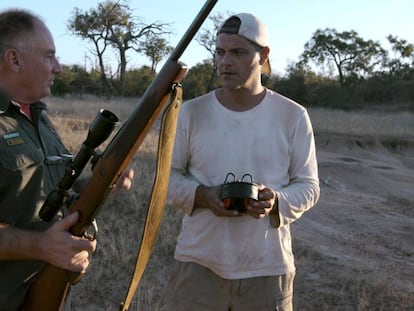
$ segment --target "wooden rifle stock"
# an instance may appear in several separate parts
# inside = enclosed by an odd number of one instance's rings
[[[69,212],[79,211],[79,221],[69,229],[74,236],[84,236],[121,175],[126,168],[158,116],[168,99],[172,84],[181,81],[187,69],[180,63],[168,62],[156,79],[156,84],[152,83],[137,107],[114,137],[94,167],[91,177],[77,200],[69,208]],[[26,298],[23,311],[54,311],[61,310],[70,286],[83,276],[79,273],[75,273],[48,263],[38,274]],[[164,77],[164,80],[158,77]]]
[[[186,66],[178,61],[180,57],[218,0],[208,0],[203,7],[168,59],[159,73],[152,82],[128,118],[110,142],[103,153],[94,166],[91,177],[77,199],[69,208],[69,212],[77,211],[79,215],[78,222],[69,229],[74,236],[84,236],[122,174],[130,162],[159,115],[168,101],[173,85],[180,82],[184,77],[187,70]],[[33,284],[24,303],[23,310],[28,311],[54,311],[61,310],[69,288],[72,284],[80,279],[82,275],[46,263],[45,268],[40,271]]]

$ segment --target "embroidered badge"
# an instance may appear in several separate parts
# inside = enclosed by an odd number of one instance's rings
[[[3,138],[8,146],[14,146],[24,144],[25,142],[22,137],[21,137],[19,132],[13,132],[15,133],[5,134],[3,137]]]

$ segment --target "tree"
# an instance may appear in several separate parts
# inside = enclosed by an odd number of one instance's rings
[[[80,95],[87,93],[98,94],[100,90],[99,77],[93,69],[89,73],[82,67],[78,65],[62,65],[62,72],[56,77],[55,82],[52,88],[52,93],[60,96],[71,93],[72,94],[74,93]]]
[[[160,61],[167,55],[172,52],[173,48],[172,46],[168,45],[167,41],[163,38],[153,35],[148,35],[146,41],[142,45],[141,51],[151,60],[151,69],[152,73],[156,73],[156,68]]]
[[[218,30],[221,25],[225,19],[222,13],[218,12],[208,17],[208,18],[213,24],[213,29],[207,28],[202,28],[199,34],[196,38],[196,41],[203,47],[207,50],[211,57],[208,61],[210,64],[211,69],[209,81],[209,85],[207,86],[207,90],[211,90],[215,82],[216,75],[216,69],[214,63],[215,54],[216,48],[216,39]],[[228,13],[229,16],[233,14]]]
[[[156,37],[169,32],[165,31],[167,24],[159,23],[144,24],[139,19],[132,16],[129,4],[119,1],[108,0],[98,4],[97,8],[92,8],[87,12],[82,12],[76,7],[68,24],[68,28],[73,34],[92,41],[94,43],[96,56],[99,58],[99,64],[101,71],[103,86],[110,86],[107,79],[103,58],[103,54],[106,52],[108,47],[115,49],[119,57],[119,93],[123,96],[126,67],[128,62],[126,53],[130,48],[141,53],[141,44],[146,41],[147,36]]]
[[[396,36],[388,35],[387,39],[391,45],[391,48],[394,53],[393,57],[389,58],[389,57],[386,58],[384,66],[388,71],[391,76],[403,78],[410,75],[411,69],[414,64],[414,45],[410,43],[403,39],[400,39]]]
[[[125,85],[125,95],[135,97],[141,97],[145,92],[151,83],[155,76],[154,72],[148,66],[144,66],[138,69],[129,70],[126,72]]]
[[[62,96],[71,92],[70,84],[75,80],[75,75],[69,66],[65,65],[62,65],[62,72],[57,76],[56,77],[52,86],[52,94],[59,96]]]
[[[103,57],[104,53],[108,46],[107,38],[108,34],[103,25],[99,15],[98,11],[92,9],[88,12],[85,13],[80,11],[81,10],[75,7],[67,26],[69,31],[73,34],[78,36],[86,40],[91,40],[94,45],[94,52],[93,53],[97,56],[101,73],[100,76],[103,90],[111,89],[112,87],[109,82],[106,75],[104,62]]]
[[[381,61],[385,52],[381,47],[379,43],[371,40],[365,41],[353,30],[350,31],[338,32],[335,29],[327,28],[323,30],[318,29],[313,35],[311,39],[305,45],[305,50],[301,56],[303,62],[307,63],[311,60],[319,65],[326,66],[334,65],[338,73],[340,84],[342,88],[351,82],[373,72],[374,69]]]
[[[196,41],[203,47],[206,49],[211,56],[211,61],[215,60],[214,59],[215,54],[216,36],[218,30],[224,20],[224,17],[222,13],[218,12],[214,14],[213,14],[207,18],[213,23],[213,29],[207,28],[203,28],[200,32],[200,34],[196,37]]]
[[[217,87],[217,81],[211,81],[211,74],[214,70],[213,66],[210,62],[206,61],[204,63],[200,63],[191,68],[188,73],[183,80],[183,92],[185,99],[188,99],[196,97],[206,93],[213,88]]]

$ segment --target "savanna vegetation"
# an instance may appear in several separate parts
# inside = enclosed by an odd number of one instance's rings
[[[384,137],[397,143],[401,137],[410,137],[411,147],[414,128],[414,44],[391,34],[387,37],[390,49],[386,49],[377,42],[361,37],[353,30],[339,32],[334,29],[316,29],[306,44],[298,62],[289,64],[285,74],[263,77],[265,85],[301,103],[308,108],[315,130],[316,138],[332,134]],[[132,14],[127,2],[107,0],[85,12],[75,8],[68,24],[69,32],[84,39],[91,44],[94,60],[89,66],[63,64],[63,73],[56,78],[53,88],[54,97],[46,99],[52,119],[70,150],[75,154],[86,137],[88,126],[100,108],[106,108],[116,113],[122,122],[126,119],[136,103],[156,75],[160,62],[172,51],[166,36],[171,32],[168,21],[146,24]],[[158,134],[156,125],[140,148],[130,165],[137,172],[132,191],[111,196],[98,218],[99,242],[90,269],[84,279],[72,288],[74,310],[117,310],[129,283],[140,240],[154,174]],[[312,241],[295,239],[293,242],[299,268],[304,273],[297,276],[295,303],[297,310],[341,310],[345,311],[388,310],[411,310],[414,306],[412,295],[399,291],[383,279],[384,270],[366,277],[361,273],[354,273],[358,267],[336,266],[321,253],[314,250]],[[164,308],[163,295],[180,225],[181,213],[167,206],[156,244],[146,271],[130,310],[160,311]],[[210,52],[211,58],[202,61],[190,69],[183,82],[185,100],[201,95],[217,86],[212,59],[214,54],[215,31],[224,17],[221,13],[208,18],[211,26],[201,30],[196,40]],[[140,68],[129,68],[127,53],[132,51],[148,57],[149,64]],[[118,57],[118,67],[114,69],[106,63],[104,55],[115,52]],[[404,199],[404,206],[412,211],[412,199]],[[398,276],[398,267],[392,267],[391,273]],[[330,281],[323,283],[320,276]]]
[[[298,62],[289,63],[284,75],[275,74],[264,78],[265,85],[309,107],[326,107],[348,109],[376,106],[413,108],[414,96],[414,45],[403,38],[390,34],[386,37],[389,47],[385,48],[378,42],[367,38],[363,38],[354,30],[339,32],[334,28],[317,29],[306,43]],[[160,63],[173,50],[166,37],[172,32],[169,22],[143,23],[139,17],[132,15],[128,2],[108,0],[85,12],[75,7],[67,24],[68,32],[85,40],[91,47],[92,63],[84,66],[63,64],[63,74],[58,76],[53,87],[53,93],[58,96],[91,94],[105,98],[122,97],[138,97],[142,95],[155,76]],[[214,75],[214,67],[213,62],[215,35],[217,28],[224,19],[224,14],[217,13],[209,18],[196,37],[197,42],[207,50],[211,56],[191,68],[183,81],[185,99],[189,99],[205,93],[218,85]],[[137,68],[129,68],[128,53],[133,53],[147,57],[150,64]],[[117,54],[118,66],[114,70],[108,62],[105,55]]]
[[[319,214],[313,222],[322,228],[347,226],[348,222],[331,204],[345,202],[344,212],[348,218],[364,219],[364,212],[354,213],[349,206],[375,204],[376,221],[359,226],[350,226],[348,233],[337,239],[333,236],[330,242],[320,241],[316,234],[316,229],[309,229],[312,239],[307,238],[300,231],[307,227],[305,221],[312,219],[310,213],[297,222],[293,235],[293,247],[296,257],[298,271],[295,281],[295,311],[331,310],[346,311],[411,310],[414,306],[414,297],[403,283],[393,285],[388,278],[391,274],[398,281],[404,269],[409,275],[409,264],[397,265],[388,258],[398,258],[398,244],[413,244],[403,239],[396,243],[387,243],[386,238],[395,236],[385,233],[392,219],[408,219],[414,212],[414,199],[406,196],[398,198],[396,192],[382,203],[380,196],[374,201],[355,196],[349,191],[336,192],[325,184],[335,187],[326,176],[321,175],[322,195],[320,202],[321,206],[314,209]],[[130,165],[136,172],[132,190],[112,195],[104,205],[97,219],[99,229],[97,250],[92,256],[92,261],[89,271],[79,283],[72,286],[73,311],[118,311],[120,302],[125,296],[132,274],[140,242],[155,171],[158,130],[156,125],[144,141]],[[360,110],[349,111],[316,107],[310,107],[309,111],[314,127],[319,152],[325,149],[325,145],[328,140],[334,144],[358,148],[387,156],[391,152],[377,148],[375,141],[380,138],[389,145],[391,151],[411,155],[411,168],[414,163],[413,152],[414,113],[405,111],[377,112]],[[130,311],[164,311],[164,292],[173,258],[174,248],[179,231],[182,214],[170,207],[166,206],[158,237],[142,280],[133,301]],[[106,108],[117,114],[121,122],[125,121],[137,102],[137,98],[108,100],[84,95],[83,99],[51,97],[46,99],[52,120],[70,151],[76,154],[86,136],[89,126],[99,109]],[[346,261],[357,245],[362,244],[361,259],[367,268]],[[339,165],[334,171],[333,182],[338,181],[343,171]],[[345,249],[334,258],[335,245],[346,244]],[[407,246],[404,253],[408,261],[412,260],[413,254]],[[371,254],[367,249],[369,243],[382,255]],[[414,226],[397,229],[409,235]],[[350,241],[350,232],[356,232],[358,243]],[[391,218],[384,217],[384,206],[388,207]],[[337,157],[350,160],[340,149]],[[334,202],[329,199],[329,189],[333,190]],[[381,261],[380,269],[370,262]],[[375,232],[375,236],[365,233],[367,229]],[[374,212],[370,208],[362,207],[368,213]],[[332,214],[340,219],[337,224]],[[396,160],[390,157],[390,165]],[[323,211],[324,204],[329,212]],[[346,137],[345,144],[340,137]],[[327,164],[321,163],[323,170]],[[337,147],[331,147],[335,153]],[[384,172],[396,172],[390,169]],[[359,170],[364,170],[360,163]]]

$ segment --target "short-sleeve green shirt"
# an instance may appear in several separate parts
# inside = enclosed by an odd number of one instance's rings
[[[48,193],[55,188],[64,174],[65,165],[64,161],[59,161],[57,156],[68,153],[46,114],[46,105],[40,101],[31,105],[32,122],[3,94],[0,94],[0,223],[23,229],[39,231],[45,230],[51,224],[40,220],[38,213]],[[0,260],[0,310],[15,310],[22,303],[33,278],[43,266],[44,262],[25,260]]]

